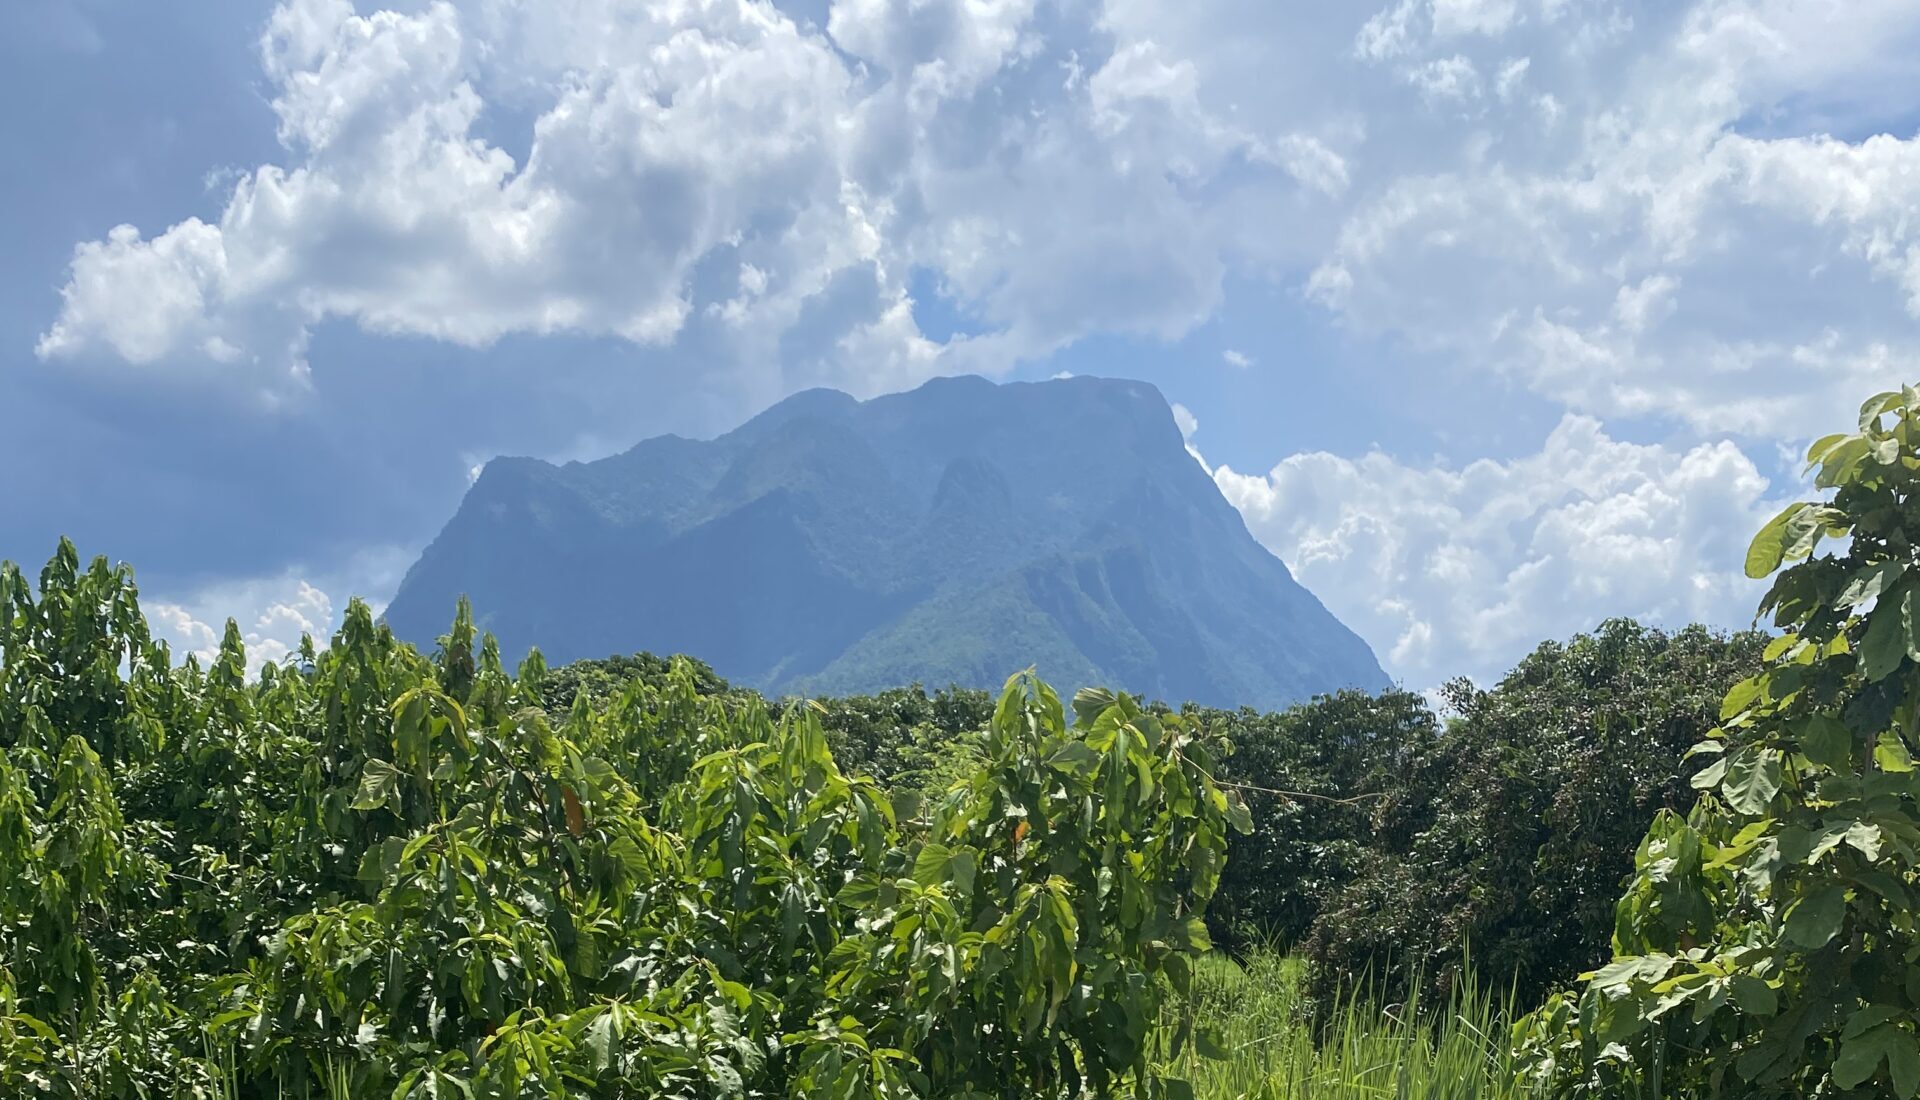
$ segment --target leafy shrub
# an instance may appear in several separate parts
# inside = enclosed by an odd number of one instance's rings
[[[1043,683],[1016,677],[994,705],[976,766],[908,829],[874,780],[843,773],[812,708],[773,713],[756,697],[709,693],[685,661],[602,700],[576,689],[564,719],[550,718],[537,654],[511,676],[464,607],[432,659],[399,642],[356,600],[327,650],[312,647],[249,683],[240,635],[232,626],[212,663],[175,665],[141,619],[130,572],[98,561],[84,573],[65,542],[35,592],[12,564],[0,566],[0,1095],[63,1097],[346,1094],[409,1097],[1180,1097],[1189,1091],[1155,1067],[1151,1029],[1209,944],[1203,919],[1233,829],[1249,827],[1245,807],[1215,786],[1209,741],[1180,717],[1152,715],[1127,697],[1083,691],[1069,712]],[[1186,1012],[1175,1027],[1171,1056],[1204,1032]]]
[[[1679,1095],[1912,1097],[1920,1092],[1920,898],[1913,892],[1920,865],[1920,787],[1920,564],[1920,390],[1872,397],[1862,409],[1858,432],[1827,437],[1813,444],[1807,460],[1831,501],[1794,503],[1758,532],[1745,565],[1756,579],[1781,570],[1760,608],[1784,633],[1767,647],[1767,668],[1728,690],[1719,710],[1721,725],[1695,751],[1709,763],[1693,780],[1706,794],[1689,815],[1662,813],[1645,835],[1613,925],[1613,961],[1515,1027],[1532,1085],[1561,1096]],[[1843,541],[1844,552],[1814,556],[1823,538]]]

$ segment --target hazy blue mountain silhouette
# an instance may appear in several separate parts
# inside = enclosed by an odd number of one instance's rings
[[[1388,682],[1371,651],[1262,547],[1187,452],[1164,397],[1147,383],[1090,378],[1001,385],[966,376],[863,402],[829,389],[799,393],[712,442],[659,436],[607,460],[558,466],[522,457],[487,464],[453,518],[409,571],[385,617],[401,637],[431,646],[463,593],[509,655],[537,645],[552,663],[640,650],[693,653],[733,680],[776,694],[861,692],[915,682],[993,687],[1027,664],[1061,687],[1100,683],[1168,700],[1270,708],[1343,687],[1379,688]]]

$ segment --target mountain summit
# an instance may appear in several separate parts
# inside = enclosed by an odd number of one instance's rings
[[[461,593],[509,655],[536,645],[553,662],[643,650],[696,654],[726,677],[771,693],[848,693],[918,683],[994,687],[1026,665],[1063,687],[1099,683],[1166,700],[1274,708],[1341,687],[1379,688],[1388,682],[1370,650],[1261,546],[1189,453],[1163,395],[1146,383],[1085,377],[1003,385],[961,376],[863,402],[833,390],[802,391],[711,442],[660,436],[605,460],[560,466],[521,457],[489,462],[446,527],[408,572],[386,615],[400,637],[429,645],[445,628]]]

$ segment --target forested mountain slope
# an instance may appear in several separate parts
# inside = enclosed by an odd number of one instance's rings
[[[444,627],[445,609],[464,593],[510,655],[537,645],[552,662],[639,650],[700,654],[727,678],[770,692],[846,693],[917,682],[991,687],[1028,664],[1062,685],[1109,683],[1160,698],[1271,708],[1344,687],[1381,688],[1387,680],[1366,644],[1331,615],[1250,532],[1185,449],[1166,400],[1147,383],[1089,378],[1001,386],[971,377],[934,380],[914,391],[861,402],[833,390],[803,391],[711,442],[659,436],[607,460],[558,466],[520,457],[489,462],[451,521],[408,573],[386,616],[399,636],[428,645]]]

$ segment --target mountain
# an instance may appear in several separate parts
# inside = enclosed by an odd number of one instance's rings
[[[1382,688],[1388,681],[1366,644],[1333,616],[1259,543],[1188,452],[1163,395],[1146,383],[1083,377],[1005,386],[966,376],[863,402],[830,389],[801,392],[711,442],[663,435],[605,460],[559,466],[524,457],[488,463],[451,520],[408,572],[385,617],[400,637],[431,646],[463,593],[509,655],[537,645],[551,662],[643,650],[696,654],[728,678],[773,693],[841,694],[918,683],[993,687],[1028,664],[1060,687],[1100,683],[1167,700],[1272,708],[1342,687]]]

